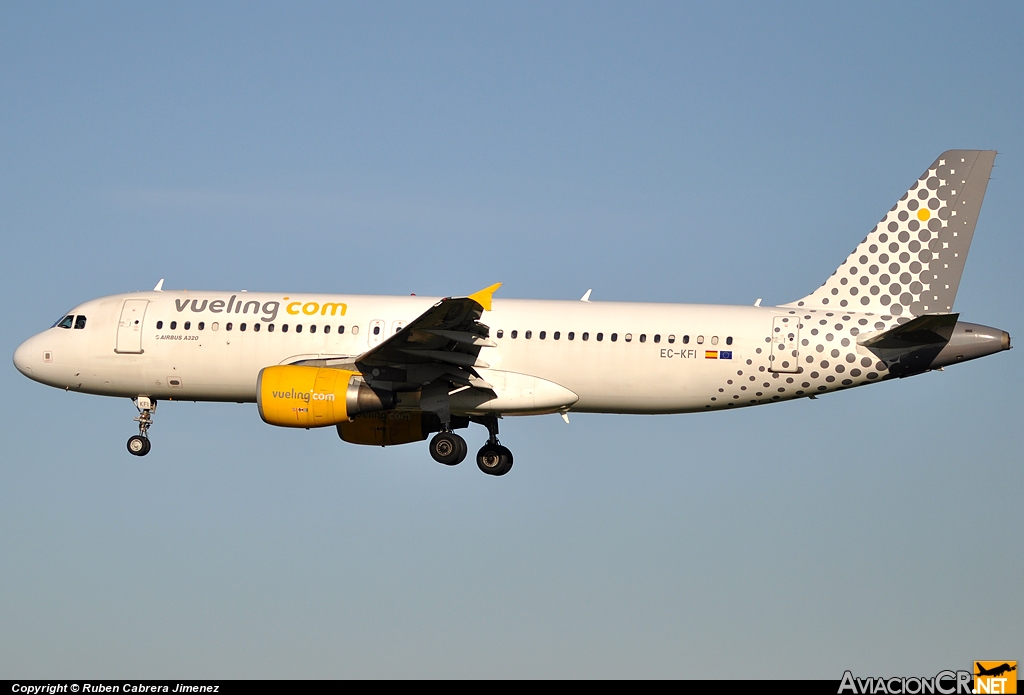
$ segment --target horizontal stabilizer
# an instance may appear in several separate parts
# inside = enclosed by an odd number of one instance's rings
[[[859,342],[887,365],[891,373],[897,376],[907,376],[927,370],[935,358],[949,342],[960,314],[924,315],[884,332]]]

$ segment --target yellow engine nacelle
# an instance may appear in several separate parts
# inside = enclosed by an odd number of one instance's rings
[[[257,402],[261,418],[270,425],[307,428],[337,425],[360,413],[377,411],[394,407],[394,395],[389,392],[376,391],[369,387],[358,372],[326,368],[287,365],[263,368],[259,374],[257,384]]]

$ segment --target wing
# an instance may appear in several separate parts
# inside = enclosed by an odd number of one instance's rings
[[[492,296],[502,283],[498,283],[466,297],[443,299],[383,342],[355,358],[354,363],[374,388],[397,390],[419,387],[439,381],[476,388],[491,389],[490,385],[481,379],[476,369],[490,366],[480,357],[481,348],[497,346],[489,338],[489,327],[480,321],[483,311],[490,311]]]

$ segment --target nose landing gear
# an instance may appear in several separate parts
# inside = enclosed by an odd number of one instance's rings
[[[151,443],[148,437],[148,430],[153,423],[153,417],[157,404],[156,400],[149,397],[140,396],[132,401],[139,411],[139,416],[133,419],[139,423],[139,434],[129,438],[127,442],[127,449],[133,456],[146,456],[151,451]]]

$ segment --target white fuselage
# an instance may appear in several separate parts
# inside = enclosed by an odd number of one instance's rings
[[[887,376],[886,367],[856,341],[858,337],[897,325],[895,317],[834,310],[770,307],[495,299],[491,310],[481,317],[497,347],[483,347],[479,358],[489,366],[477,371],[514,405],[494,411],[508,414],[549,411],[552,407],[516,407],[523,375],[567,389],[577,396],[572,411],[622,413],[681,413],[768,403],[878,381]],[[306,360],[355,357],[388,337],[439,301],[439,297],[281,294],[238,292],[153,291],[103,297],[78,306],[68,314],[87,318],[83,329],[54,327],[27,340],[14,356],[17,367],[29,377],[52,386],[101,395],[177,400],[254,402],[257,376],[263,367]],[[798,352],[789,371],[772,371],[768,356],[782,319],[799,323],[791,345]]]

